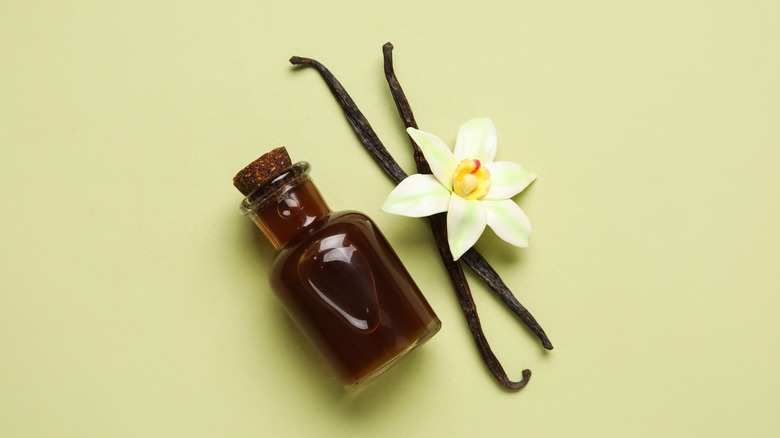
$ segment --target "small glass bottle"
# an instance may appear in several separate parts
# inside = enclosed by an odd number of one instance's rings
[[[255,222],[277,250],[269,271],[270,286],[289,315],[325,359],[337,379],[349,391],[359,388],[380,374],[414,348],[425,342],[440,329],[441,323],[423,296],[394,251],[371,219],[359,212],[332,212],[309,177],[309,163],[299,162],[286,168],[251,191],[241,204],[241,211]]]

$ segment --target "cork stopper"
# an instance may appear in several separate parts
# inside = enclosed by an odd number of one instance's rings
[[[251,163],[235,175],[233,179],[233,184],[244,196],[248,196],[253,191],[257,188],[265,184],[291,166],[291,159],[287,152],[285,147],[278,147],[260,157]]]

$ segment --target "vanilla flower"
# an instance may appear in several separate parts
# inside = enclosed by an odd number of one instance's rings
[[[412,217],[423,217],[447,211],[447,223],[448,243],[454,259],[458,259],[475,244],[487,225],[504,241],[519,247],[527,247],[531,231],[531,225],[526,215],[511,198],[524,189],[535,179],[536,175],[525,170],[519,164],[495,160],[497,145],[497,137],[495,127],[490,119],[480,118],[465,122],[459,130],[453,153],[443,140],[432,134],[409,127],[407,132],[420,148],[429,164],[433,175],[415,174],[406,178],[391,192],[381,208],[388,213]]]

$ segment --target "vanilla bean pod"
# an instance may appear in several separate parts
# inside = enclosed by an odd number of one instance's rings
[[[483,333],[474,302],[464,273],[460,264],[452,260],[452,256],[447,245],[445,219],[444,213],[429,217],[440,254],[469,326],[471,332],[482,358],[491,372],[501,385],[510,390],[518,390],[524,387],[531,377],[531,370],[525,369],[522,373],[522,380],[516,382],[509,379],[500,363],[492,351]],[[390,155],[373,130],[365,117],[343,87],[327,68],[317,61],[312,59],[293,56],[289,61],[295,65],[308,65],[314,67],[320,74],[325,81],[340,104],[353,129],[372,156],[396,184],[407,176]]]
[[[446,225],[446,213],[438,213],[429,218],[434,239],[447,272],[450,278],[471,333],[483,360],[492,374],[503,387],[509,390],[516,391],[522,389],[528,382],[532,374],[529,369],[523,369],[521,381],[513,381],[509,379],[499,360],[495,355],[486,338],[482,328],[475,304],[462,267],[458,262],[454,261],[447,242]]]
[[[509,309],[519,317],[533,333],[537,335],[545,349],[552,350],[553,346],[543,329],[529,311],[521,304],[501,278],[492,267],[479,252],[472,248],[465,253],[461,258],[472,270],[502,301]]]
[[[518,300],[492,267],[476,249],[470,248],[461,258],[466,264],[540,340],[544,348],[551,350],[553,346],[543,329],[527,309]],[[384,69],[386,78],[399,114],[406,128],[418,128],[413,112],[404,92],[395,74],[392,55],[393,45],[388,42],[383,47]],[[431,170],[418,145],[410,138],[418,171],[422,174],[432,174]]]
[[[323,78],[342,108],[350,124],[362,142],[380,166],[391,178],[397,184],[408,176],[392,157],[379,139],[368,121],[358,108],[353,100],[340,83],[325,66],[313,59],[294,56],[289,60],[292,65],[309,65],[315,68]]]

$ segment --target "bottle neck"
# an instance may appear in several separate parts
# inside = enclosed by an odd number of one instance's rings
[[[316,222],[329,214],[330,210],[317,188],[308,176],[308,165],[303,169],[294,169],[299,163],[290,168],[291,176],[276,180],[275,186],[264,187],[261,195],[250,194],[241,207],[253,220],[277,250],[298,234],[309,228]]]

